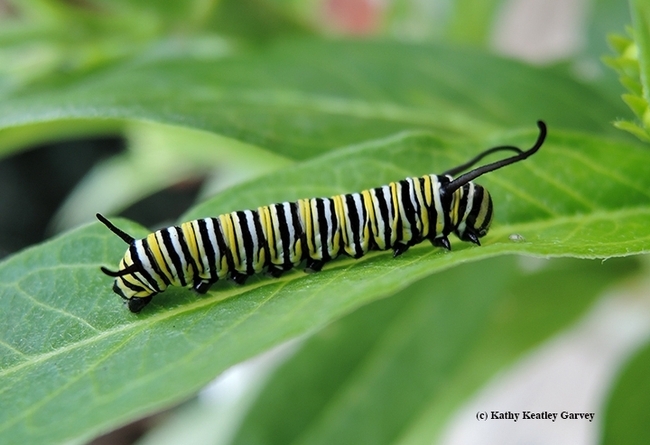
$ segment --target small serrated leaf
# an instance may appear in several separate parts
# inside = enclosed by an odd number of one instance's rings
[[[642,96],[642,86],[638,79],[639,78],[625,77],[621,77],[620,80],[624,87],[634,95],[640,97]]]
[[[648,108],[648,105],[643,98],[635,95],[629,94],[623,94],[622,97],[625,103],[630,107],[637,117],[642,118],[645,114]]]
[[[617,34],[609,34],[607,37],[608,42],[614,51],[616,51],[619,55],[623,55],[628,49],[630,45],[633,45],[633,40],[627,37],[622,36]]]
[[[621,120],[614,122],[614,126],[619,129],[627,131],[631,133],[641,140],[646,142],[650,142],[650,135],[645,129],[641,127],[637,124],[630,121]]]

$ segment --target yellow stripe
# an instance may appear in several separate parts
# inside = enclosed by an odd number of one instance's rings
[[[422,177],[424,179],[425,185],[424,183],[425,193],[425,200],[427,207],[430,207],[432,202],[432,188],[431,179],[430,175],[426,175]]]
[[[311,204],[309,199],[302,199],[297,203],[299,203],[300,211],[303,221],[305,225],[305,230],[307,242],[308,252],[311,255],[315,250],[313,239],[313,229],[311,209]]]
[[[434,196],[434,207],[437,215],[436,226],[436,235],[442,234],[444,227],[444,209],[443,209],[440,197],[440,184],[437,180],[434,184],[435,190],[433,190]]]
[[[294,256],[290,259],[293,264],[298,264],[302,259],[303,250],[302,247],[302,239],[298,237],[295,241],[295,244],[293,250],[293,254]]]
[[[322,259],[322,249],[323,251],[322,241],[319,236],[319,241],[321,241],[320,251],[317,250],[316,235],[319,235],[320,235],[319,228],[320,230],[318,218],[317,200],[314,198],[307,200],[309,201],[310,217],[312,237],[308,237],[308,241],[311,241],[310,257],[313,259]]]
[[[459,221],[459,217],[458,212],[460,203],[462,199],[463,191],[462,187],[454,192],[452,199],[453,201],[451,213],[451,219],[453,226],[457,225]]]
[[[240,259],[237,254],[236,243],[236,239],[234,229],[234,225],[231,214],[225,214],[219,216],[224,233],[224,237],[228,246],[228,250],[231,252],[234,265],[236,270],[240,267]]]
[[[342,229],[345,225],[345,221],[341,222],[336,213],[336,203],[334,200],[335,206],[333,218],[337,218],[339,224],[336,230],[332,227],[333,230],[332,237],[329,248],[330,256],[334,257],[338,256],[340,249],[340,240]],[[345,216],[342,217],[345,218]]]
[[[258,213],[260,216],[261,224],[266,238],[268,242],[270,259],[271,259],[271,263],[275,263],[275,259],[277,258],[276,249],[275,238],[275,234],[273,224],[271,224],[271,210],[269,206],[266,206],[258,208]]]
[[[130,249],[128,249],[119,264],[118,269],[122,270],[126,268],[133,263],[131,259]]]
[[[171,272],[168,268],[166,263],[157,238],[156,236],[156,232],[150,233],[147,237],[147,241],[150,249],[154,257],[156,262],[162,271],[166,276],[170,282],[174,282],[173,276]]]
[[[378,229],[373,200],[372,194],[369,190],[365,190],[361,192],[363,199],[363,203],[366,209],[371,224],[372,236],[377,239],[378,235]]]
[[[196,238],[193,227],[191,222],[184,222],[181,226],[185,240],[191,256],[198,265],[203,269],[198,250],[198,246]]]
[[[420,206],[420,221],[421,225],[419,229],[422,235],[425,236],[428,234],[429,225],[427,208],[425,206],[424,198],[423,198],[421,190],[420,178],[413,178],[413,181],[415,189],[416,198]]]
[[[401,205],[401,195],[398,200],[398,191],[401,192],[401,185],[395,182],[391,182],[389,185],[391,189],[391,196],[393,203],[393,210],[394,214],[391,229],[391,236],[390,241],[391,245],[395,243],[397,239],[397,235],[396,230],[398,226],[398,222],[401,218],[403,209]],[[402,225],[402,240],[409,240],[411,237],[407,230],[406,225],[408,224],[408,220],[406,218]]]
[[[340,231],[343,237],[343,241],[346,248],[349,244],[349,241],[347,231],[346,210],[346,206],[343,197],[345,195],[337,195],[333,197],[335,211],[336,217],[339,222],[340,226]],[[335,236],[335,243],[337,241]]]
[[[130,274],[120,277],[118,280],[119,286],[122,290],[125,295],[131,295],[131,297],[145,297],[149,296],[153,292],[149,289],[149,285],[145,281],[141,280],[134,275]],[[124,281],[136,286],[143,287],[143,290],[134,293],[134,291],[128,287],[122,284],[119,280]]]
[[[296,265],[302,261],[303,249],[302,241],[303,235],[301,235],[302,229],[301,225],[303,220],[299,218],[297,225],[293,225],[293,218],[292,216],[291,226],[293,229],[294,246],[290,246],[289,253],[290,251],[290,257],[289,259],[292,264]],[[293,212],[293,210],[290,211]]]
[[[487,211],[489,206],[489,196],[488,192],[484,188],[483,199],[480,206],[479,213],[477,216],[475,223],[475,227],[478,228],[482,226],[485,221],[487,215]]]
[[[393,210],[394,214],[393,219],[393,224],[391,227],[391,235],[393,234],[397,225],[399,219],[401,215],[400,210],[400,202],[397,195],[399,184],[395,182],[390,182],[389,186],[391,190],[391,195],[393,203]]]
[[[274,239],[274,243],[276,248],[276,257],[275,263],[279,265],[283,265],[286,259],[284,257],[284,248],[280,221],[278,215],[278,210],[274,205],[274,208],[270,215],[272,222],[272,226]],[[284,202],[280,211],[284,213]],[[286,221],[287,225],[291,224],[291,221]],[[289,256],[291,256],[291,252],[289,250]],[[292,260],[290,257],[289,259],[291,262]]]

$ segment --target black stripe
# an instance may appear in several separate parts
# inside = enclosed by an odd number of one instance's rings
[[[371,194],[377,201],[380,210],[380,214],[375,216],[378,222],[380,217],[384,224],[384,243],[387,249],[391,247],[392,221],[389,221],[389,215],[388,204],[385,199],[383,189],[381,188],[375,188],[375,194],[374,196]],[[391,194],[389,187],[389,199]],[[381,232],[378,236],[382,236]]]
[[[429,207],[426,202],[426,192],[427,194],[426,187],[427,181],[424,180],[424,178],[420,178],[421,180],[419,183],[420,190],[422,194],[422,205],[420,209],[420,217],[422,220],[422,215],[426,214],[428,221],[428,228],[425,228],[423,222],[423,230],[429,230],[425,233],[424,232],[420,235],[424,238],[425,237],[428,239],[433,227],[435,225],[435,221],[433,221],[429,218],[430,212]],[[431,206],[434,206],[433,199],[433,193],[432,195],[432,201]]]
[[[427,210],[428,214],[430,230],[429,229],[428,239],[433,240],[438,236],[437,229],[437,222],[438,216],[436,208],[436,198],[440,192],[434,189],[434,185],[436,181],[437,176],[433,176],[431,179],[431,186],[432,200],[430,205]]]
[[[399,238],[403,241],[405,241],[407,245],[414,245],[419,239],[419,231],[417,227],[416,214],[416,208],[410,197],[411,185],[408,180],[400,180],[401,190],[401,197],[399,194],[397,199],[401,199],[401,203],[404,210],[404,214],[399,216],[405,217],[409,224],[412,234],[410,241],[402,238],[403,230],[399,230]]]
[[[319,233],[321,242],[322,254],[322,261],[328,261],[332,259],[333,252],[329,250],[329,244],[333,242],[333,238],[337,228],[337,221],[334,212],[332,200],[325,198],[317,198],[317,205],[319,228]],[[331,220],[328,220],[326,214],[326,207],[330,209]],[[329,234],[331,228],[331,238]]]
[[[344,196],[345,201],[348,214],[348,218],[350,222],[350,230],[352,233],[352,238],[350,241],[355,253],[354,257],[359,258],[363,253],[361,245],[362,232],[364,224],[357,210],[353,194],[349,194]]]
[[[122,277],[118,278],[122,281],[123,285],[132,290],[136,292],[140,292],[141,291],[146,290],[146,287],[140,286],[135,285],[127,281]],[[142,283],[139,278],[138,278],[134,276],[134,278],[139,281],[138,282]]]
[[[468,201],[469,185],[465,184],[460,190],[462,191],[462,196],[459,203],[458,214],[458,224],[463,221],[464,216],[470,203]]]
[[[412,202],[414,207],[414,218],[416,225],[413,230],[414,234],[414,238],[411,244],[412,245],[420,243],[424,238],[424,223],[422,217],[425,205],[424,200],[425,199],[423,194],[421,194],[422,188],[422,183],[425,181],[421,178],[417,177],[418,178],[412,178],[412,185],[411,185],[413,192]],[[417,198],[420,191],[421,200]]]
[[[154,232],[154,236],[156,243],[156,244],[161,252],[162,261],[167,268],[167,270],[171,273],[173,278],[173,276],[172,265],[169,264],[166,257],[162,252],[162,248],[158,240],[158,236],[156,235],[159,231],[158,232]]]
[[[453,232],[454,227],[452,224],[451,218],[452,204],[453,193],[451,194],[441,194],[441,201],[444,220],[443,233],[446,234]],[[447,176],[439,175],[437,178],[441,184],[439,189],[444,189],[450,181]]]
[[[267,233],[264,240],[267,248],[267,257],[266,261],[267,265],[272,265],[271,250],[271,245],[276,252],[277,246],[275,232],[275,226],[273,222],[272,209],[275,205],[270,205],[262,207],[258,211],[258,215],[261,223],[261,215],[266,212],[270,220],[270,230],[268,234]]]
[[[229,249],[227,245],[221,224],[219,218],[211,218],[213,222],[213,226],[215,227],[215,235],[217,242],[219,258],[217,260],[218,265],[217,270],[219,273],[221,270],[221,262],[223,257],[226,256],[226,261],[228,265],[229,270],[233,270],[233,260]]]
[[[469,220],[471,216],[472,227],[476,228],[475,225],[476,219],[480,213],[482,200],[483,200],[483,188],[475,186],[474,191],[474,198],[472,204],[472,208],[470,212]]]
[[[253,252],[254,246],[252,235],[248,227],[248,223],[247,216],[245,211],[237,211],[238,221],[242,236],[242,244],[243,244],[246,257],[245,262],[245,273],[249,275],[254,274],[254,256]]]
[[[320,241],[322,256],[322,260],[326,261],[330,259],[328,250],[327,245],[327,235],[328,223],[325,218],[324,211],[325,204],[323,198],[315,198],[316,206],[316,216],[318,224],[318,234]]]
[[[275,204],[275,209],[277,216],[277,220],[278,228],[280,232],[280,249],[279,249],[276,242],[276,250],[282,250],[282,257],[283,261],[282,266],[285,267],[289,263],[290,251],[290,233],[284,209],[283,204],[279,203],[280,204]]]
[[[205,219],[200,219],[197,221],[199,228],[200,238],[200,242],[204,249],[207,260],[209,267],[210,281],[217,281],[218,279],[217,267],[218,261],[217,255],[211,242],[210,239],[207,226],[207,223]]]
[[[374,199],[372,195],[372,191],[369,192],[370,198],[368,198],[362,193],[361,194],[361,202],[365,218],[365,223],[367,228],[369,232],[369,250],[379,250],[378,246],[375,239],[374,234],[372,220],[366,206],[367,204],[374,209]],[[371,201],[367,202],[368,199]],[[377,219],[377,216],[374,217]]]
[[[194,285],[201,281],[198,277],[199,269],[194,258],[192,256],[188,245],[189,241],[185,239],[182,229],[179,227],[175,227],[176,231],[177,231],[182,251],[185,257],[186,262],[189,266],[188,273],[192,273],[193,276],[191,277]],[[186,283],[190,277],[186,275],[185,279]]]
[[[173,264],[176,271],[175,275],[180,281],[182,286],[186,286],[187,283],[180,256],[180,253],[176,251],[171,239],[170,232],[172,230],[179,229],[175,226],[171,226],[160,231],[162,235],[164,244]],[[183,240],[181,240],[181,245],[183,244]]]
[[[230,221],[233,226],[234,245],[229,247],[226,251],[228,264],[229,262],[230,275],[232,279],[232,273],[238,270],[235,267],[234,257],[237,256],[241,262],[241,258],[239,242],[238,236],[236,231],[234,227],[235,222],[234,221],[231,214],[230,215],[226,215],[226,217],[230,218]],[[227,238],[224,234],[224,240]]]
[[[153,277],[150,273],[150,271],[145,268],[143,264],[141,259],[140,259],[134,243],[128,248],[131,252],[131,258],[134,263],[138,265],[138,270],[137,270],[153,289],[160,293],[160,289],[157,283]]]
[[[290,202],[290,210],[292,218],[292,227],[294,231],[294,244],[288,247],[292,250],[295,250],[298,242],[300,241],[302,246],[302,257],[298,259],[298,263],[299,262],[306,258],[308,252],[306,236],[304,228],[300,216],[300,209],[298,203],[294,202]],[[288,256],[287,263],[291,269],[294,265]]]
[[[340,249],[340,225],[336,211],[335,207],[335,203],[333,199],[329,198],[324,200],[324,205],[328,205],[329,207],[330,220],[328,222],[328,229],[331,229],[331,233],[328,237],[328,247],[330,243],[333,250],[328,253],[329,257],[331,258],[335,257]],[[339,236],[339,244],[338,247],[334,241],[338,232]]]
[[[257,239],[257,249],[258,247],[257,257],[255,257],[255,262],[259,263],[260,254],[264,253],[264,261],[261,265],[261,267],[265,267],[269,264],[270,254],[268,247],[268,243],[264,235],[264,234],[261,222],[261,217],[258,211],[251,211]]]
[[[486,230],[491,222],[493,211],[493,204],[491,199],[492,198],[488,196],[488,210],[485,217],[484,221],[479,231],[483,231]]]
[[[160,266],[156,260],[151,250],[147,237],[141,240],[146,255],[155,272],[165,284],[168,287],[171,283],[168,278],[163,272]]]

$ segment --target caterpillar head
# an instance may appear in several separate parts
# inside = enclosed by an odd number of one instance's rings
[[[460,207],[466,209],[463,215],[453,231],[461,240],[472,242],[480,246],[479,238],[484,237],[487,233],[493,218],[493,204],[489,193],[483,186],[469,182],[462,187],[462,194]]]
[[[112,290],[125,301],[130,311],[136,313],[142,310],[152,299],[158,292],[151,286],[146,278],[146,272],[143,268],[133,261],[132,254],[137,249],[136,245],[141,240],[136,240],[132,237],[113,225],[110,221],[100,214],[96,214],[96,217],[114,233],[127,243],[129,247],[120,263],[117,271],[113,271],[101,266],[102,273],[115,278]]]
[[[446,196],[453,196],[460,201],[458,207],[459,211],[458,220],[455,224],[454,229],[455,234],[462,240],[480,244],[479,238],[485,236],[489,229],[493,215],[493,205],[490,195],[486,189],[472,182],[476,178],[484,174],[526,159],[538,151],[544,143],[547,133],[547,128],[544,122],[540,120],[537,124],[540,132],[535,144],[528,150],[524,151],[517,147],[511,146],[500,146],[489,149],[467,162],[443,173],[447,176],[452,177],[466,170],[474,165],[487,155],[501,151],[512,151],[518,154],[505,159],[481,166],[459,176],[448,183],[440,190]]]

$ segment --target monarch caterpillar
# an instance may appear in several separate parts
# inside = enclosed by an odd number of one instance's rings
[[[202,295],[218,280],[228,277],[242,285],[248,276],[266,270],[274,278],[306,261],[306,270],[319,271],[325,263],[344,253],[354,258],[360,258],[370,250],[393,250],[395,256],[402,254],[410,247],[427,239],[435,246],[451,250],[448,234],[454,233],[462,240],[480,245],[479,239],[487,234],[493,215],[493,204],[488,191],[472,181],[481,175],[526,159],[538,151],[546,138],[547,130],[544,121],[537,121],[540,133],[533,147],[526,151],[512,146],[499,146],[488,149],[469,161],[441,174],[407,178],[378,188],[326,198],[302,199],[296,202],[286,202],[260,207],[256,210],[237,211],[212,218],[199,219],[159,230],[142,239],[135,239],[114,225],[100,213],[96,215],[99,220],[129,245],[117,271],[100,268],[105,274],[115,278],[112,290],[126,301],[131,312],[138,312],[150,302],[153,297],[170,286],[190,286]],[[486,156],[499,151],[514,151],[516,155],[476,168],[454,179],[456,175],[470,168]]]

